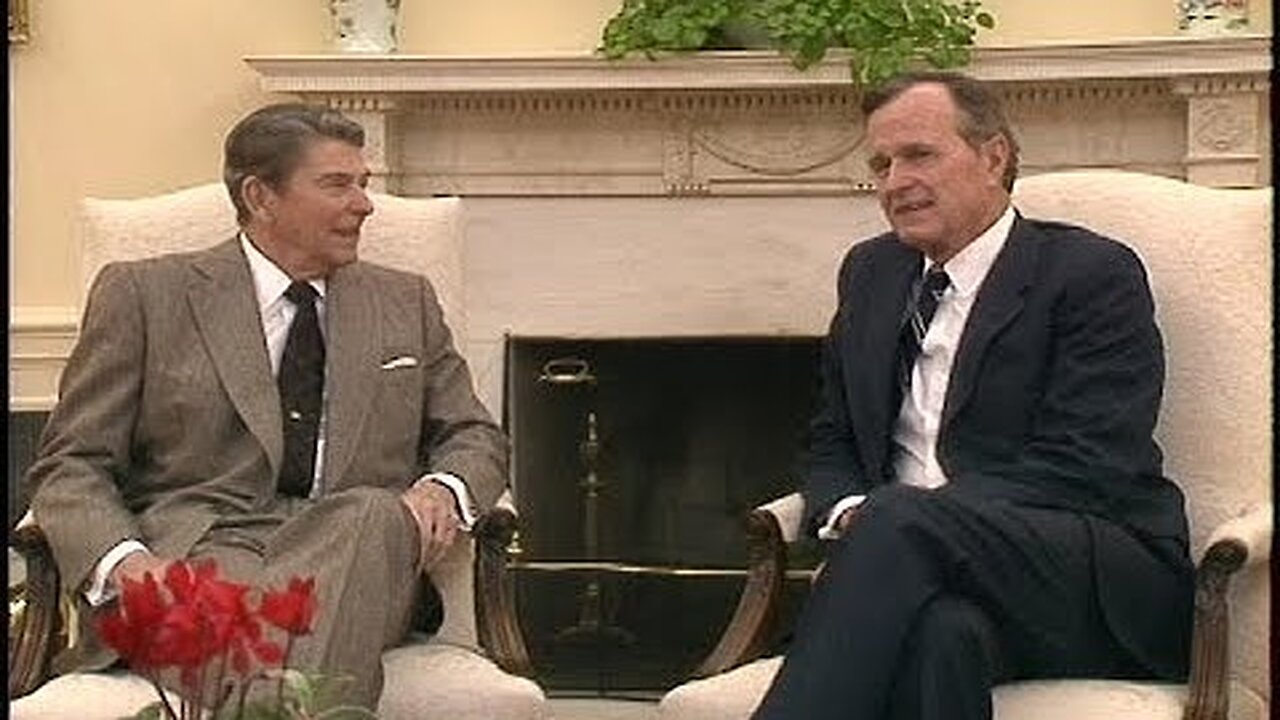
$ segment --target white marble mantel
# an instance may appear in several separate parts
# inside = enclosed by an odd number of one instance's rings
[[[245,57],[245,62],[261,74],[263,90],[295,93],[375,92],[380,93],[515,92],[603,90],[760,89],[847,85],[850,77],[842,53],[836,51],[814,68],[798,73],[781,57],[770,51],[722,51],[663,56],[659,62],[638,58],[611,62],[589,54],[550,54],[531,56],[441,56],[401,54],[259,55]],[[1219,37],[1178,37],[1094,42],[980,47],[966,72],[985,80],[1000,82],[1049,81],[1115,78],[1168,78],[1192,75],[1264,74],[1270,67],[1270,35],[1236,35]]]
[[[409,194],[619,196],[678,195],[799,195],[861,193],[870,187],[857,146],[862,126],[846,63],[839,54],[802,73],[772,52],[701,53],[611,62],[590,54],[499,57],[396,55],[307,55],[250,56],[244,60],[260,74],[263,90],[293,94],[339,107],[359,118],[369,132],[370,156],[380,186]],[[1023,139],[1026,172],[1081,166],[1123,167],[1171,175],[1210,185],[1249,186],[1270,183],[1268,93],[1271,36],[1241,35],[1213,38],[1183,37],[978,48],[967,72],[1001,87]]]

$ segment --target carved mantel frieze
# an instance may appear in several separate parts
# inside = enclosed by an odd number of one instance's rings
[[[1218,76],[1194,76],[1174,82],[1174,91],[1187,102],[1186,178],[1194,182],[1216,186],[1247,186],[1257,184],[1264,175],[1261,165],[1270,166],[1270,124],[1268,96],[1269,85],[1265,77],[1241,74]]]
[[[722,52],[611,62],[590,55],[522,57],[344,56],[252,56],[245,61],[260,74],[263,90],[290,93],[345,109],[365,125],[369,135],[368,154],[378,187],[405,193],[507,196],[655,196],[846,195],[867,192],[871,187],[860,145],[862,121],[844,58],[835,56],[803,74],[769,52]],[[1023,172],[1079,167],[1119,167],[1181,177],[1206,184],[1248,186],[1269,183],[1268,35],[979,48],[967,73],[996,83],[1007,100],[1024,148]]]

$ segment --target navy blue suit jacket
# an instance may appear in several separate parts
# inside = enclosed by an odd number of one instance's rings
[[[1161,454],[1152,436],[1160,404],[1164,373],[1163,348],[1145,272],[1138,257],[1126,246],[1080,227],[1018,217],[977,296],[958,348],[944,405],[937,450],[939,462],[956,491],[1082,513],[1090,522],[1099,599],[1115,636],[1157,674],[1174,677],[1185,673],[1191,579],[1182,493],[1161,473]],[[922,269],[923,255],[887,233],[852,247],[841,266],[838,288],[839,303],[823,351],[819,408],[812,423],[805,495],[808,528],[816,529],[837,499],[893,481],[890,441],[897,408],[891,408],[897,336],[913,281]],[[1169,598],[1166,608],[1151,608],[1151,597]]]

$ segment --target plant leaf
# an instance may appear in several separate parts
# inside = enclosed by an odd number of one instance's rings
[[[803,70],[820,61],[831,47],[842,46],[850,51],[852,76],[856,84],[879,84],[906,69],[913,60],[922,60],[936,67],[953,67],[968,62],[978,28],[994,28],[995,18],[981,8],[980,0],[624,0],[620,9],[605,25],[600,49],[608,58],[619,58],[636,51],[654,59],[658,50],[695,50],[723,39],[725,23],[749,23],[764,30],[770,45],[789,58],[796,67]]]
[[[157,701],[146,706],[133,715],[129,720],[166,720],[166,716],[161,702]]]
[[[355,706],[339,706],[328,709],[315,716],[314,720],[377,720],[377,716],[367,709]]]

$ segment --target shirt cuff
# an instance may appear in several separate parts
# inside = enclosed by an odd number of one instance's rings
[[[148,548],[139,541],[130,539],[120,542],[110,550],[99,560],[94,569],[89,587],[84,591],[85,598],[92,607],[99,607],[114,599],[118,593],[118,589],[110,585],[108,581],[112,572],[123,559],[134,552],[148,552]]]
[[[450,490],[454,497],[464,531],[470,531],[477,520],[470,494],[465,482],[455,475],[445,472],[433,472],[422,476],[414,483],[417,485],[427,481],[436,482],[443,485]]]
[[[817,530],[817,538],[824,540],[835,540],[841,538],[841,531],[837,524],[838,520],[847,509],[859,507],[866,499],[866,494],[845,496],[835,503],[828,515],[826,522]]]

